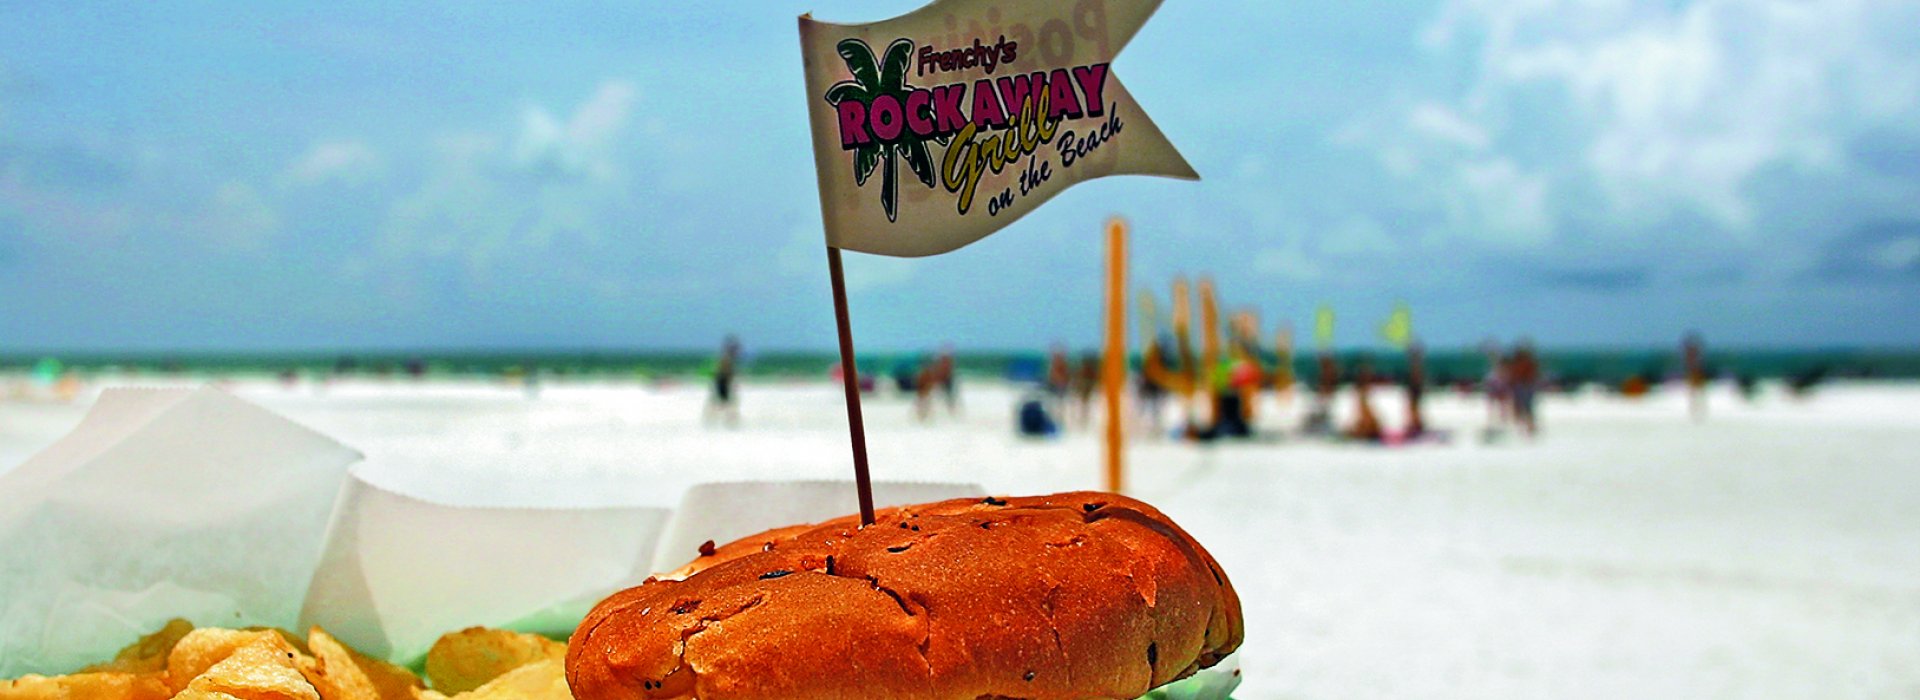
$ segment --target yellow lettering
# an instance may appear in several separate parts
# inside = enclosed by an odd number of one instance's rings
[[[970,122],[954,136],[944,158],[943,169],[943,183],[948,192],[959,192],[958,211],[963,214],[969,210],[981,175],[973,139],[977,132],[977,126]]]
[[[979,130],[976,124],[970,122],[953,136],[942,163],[942,183],[949,192],[958,193],[957,210],[963,215],[969,211],[981,179],[987,171],[999,173],[1028,154],[1035,153],[1040,146],[1051,142],[1056,134],[1060,120],[1043,118],[1049,107],[1049,91],[1039,90],[1024,101],[1012,128],[977,141]]]

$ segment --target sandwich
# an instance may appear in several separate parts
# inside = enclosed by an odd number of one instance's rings
[[[881,510],[865,528],[856,516],[772,530],[720,546],[702,546],[700,556],[678,571],[615,594],[597,605],[574,632],[565,662],[568,684],[577,700],[784,698],[880,698],[977,699],[1135,698],[1211,666],[1240,646],[1244,631],[1240,604],[1229,580],[1210,554],[1162,513],[1141,501],[1110,493],[1077,492],[1045,496],[953,500]]]

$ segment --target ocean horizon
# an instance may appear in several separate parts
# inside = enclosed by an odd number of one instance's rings
[[[716,354],[710,350],[680,349],[629,350],[497,349],[473,350],[380,350],[63,352],[0,351],[0,373],[171,374],[222,376],[269,375],[413,375],[427,377],[496,376],[536,372],[546,377],[569,376],[646,379],[697,376],[709,373]],[[1729,348],[1709,349],[1705,356],[1712,376],[1733,379],[1806,379],[1849,378],[1920,379],[1920,350],[1871,348]],[[1656,381],[1679,374],[1682,368],[1678,349],[1649,347],[1604,349],[1539,347],[1545,369],[1562,383],[1616,383],[1635,376]],[[829,350],[774,350],[747,352],[741,369],[744,376],[771,378],[826,377],[839,358]],[[956,365],[962,376],[1033,379],[1047,361],[1047,351],[956,350]],[[1428,349],[1426,371],[1433,385],[1473,382],[1485,374],[1488,360],[1478,348]],[[932,352],[876,351],[859,355],[860,372],[883,379],[911,371]],[[1386,376],[1398,375],[1406,369],[1405,353],[1395,349],[1343,348],[1332,351],[1340,366],[1349,370],[1364,360]],[[1295,351],[1292,363],[1296,378],[1313,374],[1316,350]],[[1077,364],[1086,351],[1070,351],[1070,359]]]

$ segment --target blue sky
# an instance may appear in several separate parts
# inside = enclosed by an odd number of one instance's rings
[[[1169,0],[1116,64],[1117,73],[1206,179],[1197,183],[1121,177],[1080,186],[1002,233],[950,255],[916,260],[848,257],[856,331],[863,348],[1038,347],[1056,339],[1091,345],[1098,333],[1100,222],[1118,212],[1133,221],[1135,281],[1163,290],[1175,274],[1212,273],[1226,301],[1305,328],[1321,302],[1339,310],[1341,344],[1366,345],[1397,299],[1411,303],[1418,331],[1436,346],[1527,334],[1547,345],[1668,344],[1693,327],[1718,345],[1917,345],[1920,332],[1920,3],[1879,0],[1439,0],[1398,3]],[[832,348],[833,332],[793,18],[805,10],[832,21],[880,20],[913,9],[913,2],[529,3],[209,3],[163,9],[143,3],[4,3],[0,15],[0,350],[706,347],[731,330],[757,348]]]

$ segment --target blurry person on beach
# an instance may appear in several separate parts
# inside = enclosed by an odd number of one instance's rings
[[[1794,398],[1801,399],[1809,397],[1817,386],[1823,381],[1831,370],[1825,365],[1818,365],[1803,371],[1797,372],[1787,378],[1787,387],[1789,392]]]
[[[1254,422],[1259,395],[1269,375],[1265,367],[1261,366],[1258,354],[1243,354],[1233,360],[1227,370],[1227,386],[1222,392],[1234,394],[1236,418],[1243,426],[1249,426]]]
[[[1204,424],[1196,420],[1190,420],[1186,429],[1188,439],[1199,442],[1207,442],[1220,438],[1246,438],[1252,435],[1242,391],[1236,384],[1236,375],[1245,373],[1236,372],[1237,363],[1221,362],[1204,374],[1206,384],[1201,393],[1207,400],[1210,411],[1210,422]]]
[[[862,394],[873,393],[877,387],[876,381],[871,373],[859,372],[856,364],[856,377],[857,390]],[[840,361],[836,360],[829,367],[828,372],[829,380],[836,385],[843,383],[846,369]]]
[[[1030,391],[1018,401],[1016,412],[1016,430],[1021,437],[1032,439],[1052,438],[1058,434],[1059,428],[1047,406],[1051,399],[1047,394]]]
[[[1408,406],[1408,419],[1405,434],[1408,438],[1418,437],[1426,432],[1422,410],[1423,392],[1426,381],[1426,374],[1424,360],[1424,347],[1418,340],[1409,344],[1406,351],[1407,367],[1405,378],[1405,388]]]
[[[1370,390],[1375,378],[1371,362],[1368,358],[1363,357],[1358,360],[1353,383],[1356,402],[1356,414],[1354,423],[1344,432],[1346,438],[1359,441],[1378,442],[1384,438],[1384,432],[1370,402]]]
[[[1734,376],[1734,383],[1739,395],[1746,403],[1752,403],[1758,400],[1759,394],[1758,377],[1749,371],[1741,371]]]
[[[1275,395],[1276,400],[1283,409],[1291,403],[1292,391],[1295,384],[1292,329],[1283,324],[1276,333],[1275,362],[1270,379]]]
[[[1089,351],[1083,354],[1077,370],[1072,378],[1072,387],[1077,425],[1083,428],[1092,422],[1092,398],[1101,381],[1101,358],[1098,353]]]
[[[1305,420],[1304,431],[1309,434],[1327,434],[1332,432],[1331,416],[1332,404],[1339,383],[1340,369],[1336,360],[1330,351],[1322,350],[1317,357],[1317,372],[1314,390],[1314,400]]]
[[[1050,350],[1044,384],[1047,393],[1058,403],[1064,404],[1064,399],[1071,385],[1072,373],[1066,349],[1063,344],[1055,343]]]
[[[950,414],[958,415],[960,408],[957,390],[957,374],[955,352],[951,344],[945,344],[934,360],[934,377],[936,390],[940,392]]]
[[[1530,340],[1522,340],[1516,347],[1507,362],[1506,374],[1510,386],[1513,415],[1523,433],[1530,438],[1537,434],[1538,428],[1535,403],[1541,383],[1542,373],[1539,361]]]
[[[1148,434],[1161,435],[1164,429],[1162,422],[1163,405],[1169,389],[1155,376],[1166,372],[1164,365],[1167,355],[1166,338],[1155,335],[1143,354],[1141,369],[1137,376],[1137,409],[1146,422]]]
[[[530,399],[538,399],[541,389],[541,370],[537,362],[529,361],[526,366],[524,373],[519,376],[526,397]]]
[[[1215,369],[1212,383],[1214,400],[1213,423],[1209,431],[1211,437],[1251,437],[1252,431],[1249,422],[1248,383],[1251,378],[1257,377],[1257,373],[1247,371],[1244,362],[1234,362]]]
[[[1481,346],[1488,368],[1482,384],[1487,403],[1488,417],[1486,436],[1490,438],[1499,434],[1512,419],[1511,384],[1508,374],[1509,365],[1497,340],[1488,339]]]
[[[1647,372],[1635,372],[1620,383],[1618,391],[1624,397],[1637,399],[1646,396],[1651,389],[1653,383]]]
[[[912,358],[901,358],[894,363],[891,372],[891,377],[894,382],[896,390],[903,394],[917,394],[919,388],[918,384],[924,377],[926,365],[919,357]]]
[[[940,392],[949,416],[958,414],[958,403],[954,372],[954,354],[951,345],[947,345],[928,362],[923,363],[915,383],[916,399],[916,415],[923,421],[931,417],[933,393]]]
[[[712,394],[703,414],[703,420],[711,420],[717,413],[728,426],[738,426],[739,414],[737,398],[735,394],[735,380],[741,353],[741,346],[736,336],[728,335],[724,340],[722,348],[713,368]]]
[[[1687,389],[1690,415],[1696,420],[1705,420],[1707,411],[1705,389],[1708,379],[1708,373],[1704,359],[1704,340],[1698,331],[1690,331],[1684,337],[1682,343],[1682,354],[1684,366],[1684,379]]]
[[[1227,374],[1225,391],[1237,394],[1238,421],[1244,426],[1252,424],[1256,416],[1260,391],[1270,383],[1271,376],[1264,364],[1265,354],[1260,345],[1258,333],[1258,318],[1252,310],[1242,310],[1231,317],[1226,370]]]

